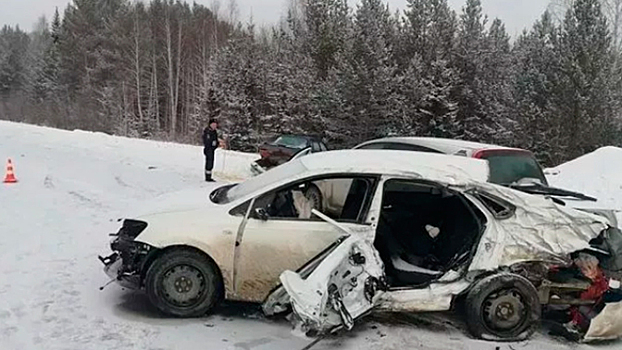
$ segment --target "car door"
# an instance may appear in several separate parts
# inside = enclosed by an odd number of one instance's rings
[[[286,270],[296,271],[321,253],[342,236],[344,231],[316,217],[305,218],[271,213],[268,217],[257,214],[267,207],[274,204],[277,196],[296,190],[308,182],[304,180],[302,182],[267,192],[254,199],[240,228],[234,255],[234,290],[238,299],[258,302],[263,301],[274,288],[280,284],[279,275]],[[360,215],[354,220],[343,220],[337,218],[340,224],[362,237],[373,237],[376,217],[369,217],[371,201],[375,191],[375,179],[369,178],[369,185],[360,204]],[[360,197],[360,193],[354,193],[350,198]],[[306,212],[300,209],[296,212]]]
[[[327,332],[336,327],[343,326],[348,330],[352,329],[355,320],[369,312],[374,306],[374,297],[384,289],[385,279],[383,263],[372,242],[352,233],[335,247],[319,264],[308,277],[304,278],[298,273],[288,270],[283,272],[280,277],[282,285],[288,296],[292,307],[295,313],[309,329],[322,333]]]

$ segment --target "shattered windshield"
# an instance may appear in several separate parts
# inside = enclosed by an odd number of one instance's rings
[[[225,195],[223,195],[222,199],[219,203],[221,204],[228,203],[247,196],[262,189],[272,187],[273,185],[289,178],[294,178],[303,173],[307,170],[300,160],[293,160],[282,165],[276,167],[262,174],[247,180],[228,189]]]

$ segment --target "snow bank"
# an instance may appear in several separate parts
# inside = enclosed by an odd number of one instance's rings
[[[614,147],[604,147],[590,153],[546,171],[548,179],[552,186],[573,190],[598,198],[598,203],[600,207],[622,210],[622,148]]]
[[[7,144],[17,139],[21,143],[27,142],[35,146],[39,142],[48,149],[62,150],[83,149],[96,158],[102,155],[120,165],[127,164],[131,158],[133,165],[143,166],[151,170],[171,170],[185,177],[203,177],[203,171],[204,157],[200,146],[114,136],[99,132],[92,132],[80,130],[70,131],[4,121],[0,121],[0,130],[11,130],[11,134],[7,137],[3,135]],[[215,177],[222,181],[240,181],[251,176],[250,163],[260,157],[255,154],[218,149],[214,167]],[[0,160],[9,157],[17,158],[19,154],[9,154],[0,149]],[[28,151],[25,147],[22,152]]]

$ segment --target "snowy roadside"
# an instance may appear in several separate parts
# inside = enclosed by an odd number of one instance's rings
[[[72,132],[0,121],[0,162],[11,156],[14,161],[18,184],[0,186],[0,350],[59,349],[87,350],[92,349],[301,349],[312,341],[293,333],[288,321],[263,319],[252,305],[234,304],[222,308],[215,314],[204,318],[183,320],[163,317],[150,306],[145,296],[113,285],[100,292],[99,287],[108,282],[96,255],[108,252],[108,233],[118,230],[116,219],[161,200],[174,191],[203,191],[206,197],[213,185],[203,183],[201,147],[124,138],[79,131]],[[312,349],[505,349],[591,349],[586,346],[559,341],[540,333],[527,342],[515,344],[497,344],[468,338],[458,318],[444,315],[417,315],[398,317],[378,317],[359,324],[353,332],[321,341]],[[258,156],[234,152],[218,152],[215,169],[218,180],[232,181],[250,176],[249,163]],[[601,349],[619,348],[619,342],[597,347]]]
[[[581,203],[582,206],[590,208],[607,209],[613,209],[617,211],[618,224],[622,224],[622,148],[614,147],[603,147],[593,152],[553,168],[546,169],[547,177],[552,186],[576,191],[597,198],[599,202],[593,203],[589,202]]]

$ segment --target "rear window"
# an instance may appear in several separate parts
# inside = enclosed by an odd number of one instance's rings
[[[498,184],[507,185],[517,182],[522,179],[529,178],[541,180],[543,184],[548,184],[539,164],[529,153],[505,153],[499,154],[491,153],[482,156],[481,159],[488,159],[490,170],[490,182]]]

